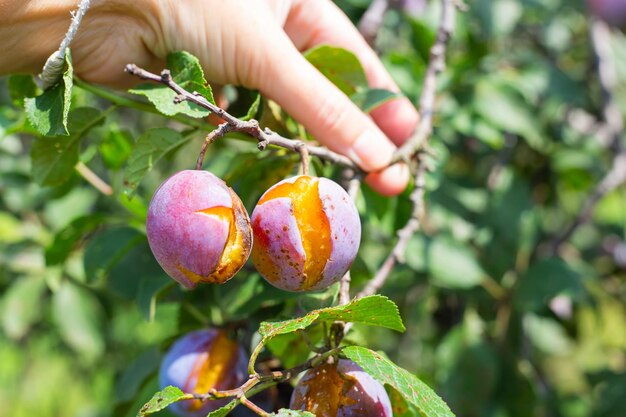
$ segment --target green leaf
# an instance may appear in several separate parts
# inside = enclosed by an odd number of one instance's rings
[[[103,123],[104,114],[97,109],[85,107],[74,110],[69,114],[69,137],[65,136],[42,137],[34,141],[31,151],[32,165],[32,175],[36,182],[42,185],[57,185],[66,181],[74,172],[74,168],[78,160],[80,139],[91,129]]]
[[[134,245],[128,245],[128,249],[124,252],[120,253],[121,257],[117,257],[106,274],[106,285],[109,290],[125,298],[139,301],[142,308],[150,307],[151,299],[146,300],[147,290],[158,291],[160,285],[164,285],[168,280],[167,276],[155,259],[149,247],[147,240],[144,238]]]
[[[104,352],[105,344],[103,339],[104,335],[102,327],[102,308],[97,298],[89,291],[66,281],[53,296],[52,311],[54,320],[64,341],[74,349],[90,360],[97,358]]]
[[[580,274],[569,267],[563,260],[556,258],[551,258],[538,261],[530,266],[526,272],[519,280],[513,296],[514,305],[521,311],[537,311],[546,307],[550,300],[558,295],[566,295],[574,298],[581,295],[584,291],[581,279]]]
[[[310,344],[316,345],[324,340],[323,326],[313,326],[306,330],[290,333],[278,336],[273,338],[269,341],[267,346],[273,356],[280,360],[282,365],[286,368],[291,368],[299,365],[303,363],[310,357],[311,353]]]
[[[45,252],[46,262],[47,266],[57,265],[63,263],[80,240],[85,234],[94,230],[105,222],[107,218],[105,215],[98,214],[79,217],[74,220],[55,235],[52,243],[47,247]]]
[[[25,98],[33,98],[37,93],[37,86],[32,75],[18,74],[13,74],[8,79],[8,91],[11,99],[15,106],[19,108],[23,107]]]
[[[167,58],[167,68],[170,70],[173,80],[183,88],[190,92],[197,92],[204,97],[211,103],[215,104],[211,88],[204,77],[203,71],[198,59],[194,56],[187,52],[183,51],[169,54]],[[154,104],[158,111],[168,116],[172,116],[179,113],[198,118],[205,117],[211,112],[193,103],[185,101],[178,103],[173,102],[178,93],[163,85],[154,83],[152,84],[143,84],[133,89],[129,90],[132,93],[142,95],[148,98],[148,100]]]
[[[458,241],[451,238],[444,237],[435,239],[427,248],[427,263],[432,276],[431,282],[436,285],[448,288],[470,288],[479,284],[486,274],[480,266],[475,255],[469,247]]]
[[[258,92],[256,92],[256,95],[245,116],[242,117],[241,120],[247,121],[255,118],[259,110],[260,105],[261,101],[261,94]]]
[[[305,411],[294,410],[284,409],[280,409],[278,412],[269,414],[270,416],[281,417],[315,417],[315,414]]]
[[[71,101],[73,82],[73,69],[71,59],[71,55],[68,49],[65,59],[65,66],[62,78],[58,83],[38,96],[33,98],[26,98],[24,101],[26,113],[29,120],[39,133],[45,136],[62,135],[68,135],[68,118]]]
[[[523,320],[523,326],[525,333],[533,346],[544,353],[553,356],[563,356],[571,353],[572,344],[565,328],[557,321],[551,318],[543,317],[535,314],[529,313],[524,315]]]
[[[230,402],[226,405],[214,411],[210,412],[207,416],[208,417],[224,417],[238,405],[239,405],[239,400],[235,399]]]
[[[151,400],[140,409],[138,416],[139,417],[155,413],[164,409],[174,403],[183,400],[191,399],[193,397],[188,394],[183,393],[179,388],[173,386],[169,386],[154,394]]]
[[[24,277],[16,280],[9,288],[6,292],[2,300],[2,327],[6,335],[15,340],[18,340],[25,336],[33,324],[38,320],[42,313],[41,304],[42,297],[46,288],[45,280],[38,277]]]
[[[158,296],[167,289],[176,284],[167,274],[161,273],[162,274],[147,275],[141,278],[136,299],[138,307],[147,321],[153,321],[156,314],[156,305]]]
[[[88,242],[83,259],[86,278],[88,282],[92,282],[107,273],[113,265],[117,263],[128,251],[145,240],[145,235],[134,229],[129,227],[120,227],[107,230],[99,234]]]
[[[116,129],[109,131],[104,140],[99,147],[100,153],[105,164],[109,169],[116,170],[120,169],[121,167],[131,154],[133,145],[133,140],[129,131]]]
[[[166,128],[154,128],[145,132],[138,138],[128,162],[125,172],[125,176],[124,183],[127,188],[127,194],[132,195],[143,178],[164,155],[191,139],[192,135],[183,136],[179,132]]]
[[[401,94],[382,89],[371,89],[367,88],[367,89],[362,90],[355,93],[350,96],[351,100],[364,112],[370,112],[389,101],[398,98],[403,97],[403,95]]]
[[[9,212],[0,211],[0,242],[5,243],[16,243],[20,241],[24,238],[24,234],[22,229],[23,224],[21,220],[8,213]]]
[[[399,314],[398,308],[394,302],[383,296],[378,295],[374,295],[355,300],[345,305],[315,310],[302,317],[280,322],[262,322],[258,331],[265,340],[281,334],[289,333],[306,328],[315,322],[330,322],[339,321],[350,322],[383,327],[402,332],[406,329]]]
[[[117,403],[124,403],[132,400],[139,391],[143,383],[153,374],[155,374],[158,369],[161,358],[161,356],[157,348],[151,348],[145,352],[132,362],[126,366],[115,386],[115,399]]]
[[[367,88],[367,79],[362,66],[357,57],[351,52],[342,48],[326,45],[321,45],[306,52],[304,55],[309,62],[314,66],[336,86],[347,95],[351,96],[361,89]]]
[[[479,81],[476,87],[476,93],[474,101],[475,109],[477,113],[492,125],[506,132],[517,134],[521,136],[525,139],[529,146],[536,150],[544,152],[548,150],[549,143],[543,135],[537,126],[539,122],[528,106],[518,94],[507,85],[502,85],[489,79]]]
[[[389,385],[401,394],[409,402],[418,408],[422,416],[427,417],[453,417],[454,415],[450,409],[442,399],[428,386],[416,377],[407,371],[399,367],[379,354],[366,348],[355,346],[344,348],[342,352],[345,356],[355,362],[380,383]]]

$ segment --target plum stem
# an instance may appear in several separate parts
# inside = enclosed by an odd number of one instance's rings
[[[264,417],[269,416],[270,414],[261,409],[261,408],[252,402],[244,396],[240,397],[240,402],[248,408],[257,414]]]

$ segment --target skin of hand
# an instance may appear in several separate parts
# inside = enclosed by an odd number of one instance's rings
[[[94,0],[71,45],[75,72],[86,81],[118,88],[128,87],[137,82],[122,71],[125,64],[133,63],[157,73],[164,65],[164,59],[170,51],[186,50],[199,58],[209,82],[219,84],[235,84],[258,90],[278,103],[302,124],[317,140],[331,149],[349,157],[370,174],[365,178],[369,185],[382,194],[393,195],[402,192],[407,185],[409,174],[405,164],[397,164],[386,168],[396,147],[404,142],[414,130],[419,118],[414,106],[405,98],[391,101],[373,111],[369,116],[360,111],[342,92],[306,61],[301,52],[320,44],[328,44],[343,47],[355,53],[364,67],[370,86],[395,91],[399,90],[376,55],[349,20],[331,0]],[[0,56],[0,74],[20,72],[38,73],[49,55],[57,48],[69,25],[70,11],[77,7],[77,0],[0,0],[0,37],[3,41],[3,52]]]

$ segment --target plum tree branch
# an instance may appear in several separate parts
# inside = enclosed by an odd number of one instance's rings
[[[591,44],[596,57],[599,82],[602,90],[603,98],[602,116],[612,142],[610,147],[615,153],[611,168],[592,191],[585,201],[579,213],[563,232],[554,239],[550,246],[551,255],[558,253],[559,249],[575,232],[581,226],[590,221],[595,207],[601,198],[618,187],[626,181],[626,150],[621,142],[624,129],[624,123],[620,112],[614,100],[614,92],[617,82],[615,71],[615,63],[610,49],[611,41],[611,30],[607,23],[597,18],[592,18],[590,28]]]
[[[383,263],[375,275],[368,283],[362,291],[358,293],[357,298],[360,298],[375,294],[385,283],[394,267],[398,263],[403,263],[407,246],[410,239],[420,228],[420,220],[423,216],[424,206],[425,174],[426,170],[426,166],[421,157],[416,162],[415,174],[414,172],[415,185],[410,195],[410,199],[412,203],[413,207],[411,215],[406,224],[397,233],[397,240],[392,250]]]
[[[392,163],[400,161],[409,161],[418,151],[424,147],[432,131],[433,117],[436,96],[437,78],[440,73],[446,68],[445,57],[448,44],[453,32],[455,23],[455,2],[452,0],[441,0],[442,8],[440,22],[435,42],[430,50],[430,59],[423,82],[423,87],[419,103],[420,120],[416,129],[412,136],[395,152]]]
[[[384,16],[390,6],[390,0],[373,0],[368,7],[358,24],[358,29],[369,45],[373,46],[376,42],[377,35],[383,23]]]
[[[409,240],[420,229],[420,220],[423,216],[426,166],[423,159],[424,153],[422,152],[432,131],[432,123],[436,93],[437,77],[445,68],[445,53],[454,28],[456,3],[452,0],[441,0],[442,10],[436,40],[430,51],[430,60],[424,80],[419,109],[421,119],[413,135],[395,154],[394,161],[413,161],[413,176],[415,185],[410,195],[410,199],[412,203],[412,213],[407,223],[397,233],[397,240],[392,250],[374,276],[357,296],[359,298],[374,294],[384,285],[396,264],[404,262],[404,256]]]
[[[321,353],[317,354],[302,364],[282,371],[276,371],[262,374],[258,373],[254,373],[250,375],[248,380],[238,387],[233,389],[220,391],[213,389],[204,394],[188,393],[180,400],[190,399],[194,399],[202,401],[206,401],[227,398],[235,398],[241,402],[250,401],[245,398],[252,395],[258,391],[254,388],[266,388],[278,382],[286,381],[303,372],[320,364],[330,357],[339,354],[342,348],[329,349]]]
[[[257,139],[259,149],[263,150],[268,146],[277,146],[301,154],[301,149],[305,147],[308,154],[332,163],[360,171],[354,162],[345,156],[334,152],[325,147],[310,145],[303,141],[286,138],[267,128],[262,129],[257,121],[253,119],[244,121],[230,114],[223,109],[212,103],[204,97],[196,92],[189,92],[175,82],[172,78],[169,70],[163,70],[159,76],[132,64],[126,66],[125,71],[142,79],[163,84],[179,94],[176,98],[177,102],[187,101],[195,104],[212,112],[225,121],[226,126],[221,125],[207,136],[203,147],[204,151],[201,155],[197,164],[201,166],[206,148],[210,143],[230,132],[245,133]]]

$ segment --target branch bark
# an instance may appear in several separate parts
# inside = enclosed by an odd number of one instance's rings
[[[424,162],[420,160],[417,164],[415,175],[415,187],[411,193],[410,198],[413,204],[413,209],[410,218],[403,228],[397,232],[397,241],[391,252],[385,260],[373,278],[357,296],[359,298],[375,294],[385,283],[394,267],[398,263],[404,263],[406,250],[409,240],[420,228],[420,221],[423,216],[424,204],[425,174],[426,171]]]
[[[424,79],[422,92],[420,98],[419,112],[421,119],[412,137],[395,153],[392,163],[400,161],[408,161],[420,150],[424,147],[432,131],[433,116],[435,104],[437,81],[437,77],[446,68],[445,59],[446,49],[454,29],[455,21],[455,4],[453,0],[442,0],[442,11],[439,28],[437,33],[436,40],[430,50],[430,61]]]
[[[564,243],[569,240],[578,228],[590,221],[595,207],[601,198],[618,187],[626,181],[626,150],[621,142],[624,129],[624,124],[621,114],[614,100],[614,90],[617,84],[617,79],[615,71],[615,65],[610,47],[611,43],[611,30],[606,22],[594,17],[591,21],[590,30],[592,45],[597,61],[598,78],[603,94],[603,102],[602,115],[612,143],[610,147],[615,153],[611,168],[593,190],[584,203],[579,213],[571,224],[559,235],[553,240],[550,246],[550,251],[552,255],[556,254]]]
[[[350,168],[360,172],[360,168],[347,157],[320,146],[312,146],[303,141],[286,138],[267,128],[262,129],[256,120],[243,121],[225,111],[196,92],[189,92],[172,80],[169,70],[163,70],[159,76],[132,64],[126,66],[125,71],[142,79],[160,83],[170,88],[178,94],[176,100],[180,102],[185,101],[191,102],[212,112],[225,121],[226,126],[221,125],[207,136],[203,147],[204,153],[209,144],[229,132],[245,133],[257,139],[259,149],[263,150],[268,146],[277,146],[295,152],[302,153],[301,149],[305,148],[308,154],[338,165]],[[204,154],[202,152],[196,165],[201,167]]]
[[[424,80],[419,109],[421,119],[413,135],[396,153],[393,160],[396,162],[401,160],[414,162],[414,177],[415,187],[410,196],[413,206],[411,217],[404,227],[398,231],[396,244],[373,278],[357,296],[359,298],[374,294],[383,286],[397,263],[404,263],[404,255],[409,241],[413,234],[419,230],[424,207],[425,166],[421,152],[425,146],[432,131],[432,124],[436,93],[437,77],[445,68],[445,53],[454,28],[455,16],[455,2],[451,0],[441,0],[442,10],[439,27],[436,39],[430,51],[430,60]]]

